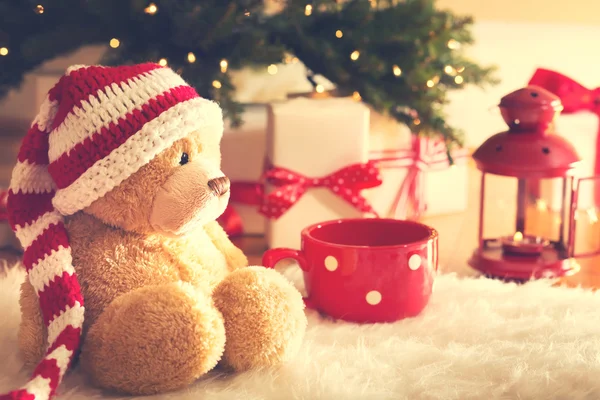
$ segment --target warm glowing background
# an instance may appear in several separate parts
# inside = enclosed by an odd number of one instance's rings
[[[458,13],[470,14],[479,20],[513,21],[526,22],[560,23],[579,24],[600,24],[600,2],[593,0],[574,0],[568,1],[546,0],[504,0],[500,1],[492,0],[437,0],[440,7],[451,9]]]

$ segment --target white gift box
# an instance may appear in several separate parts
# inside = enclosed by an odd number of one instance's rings
[[[572,114],[562,114],[557,120],[555,126],[557,133],[567,139],[575,148],[582,160],[576,172],[576,176],[584,178],[594,176],[595,162],[597,156],[596,151],[598,136],[598,129],[599,123],[598,116],[590,112],[582,112],[584,111]],[[552,179],[550,180],[541,180],[540,187],[540,198],[544,200],[552,211],[559,211],[562,203],[562,180],[558,179]],[[578,203],[578,209],[589,209],[594,208],[594,180],[581,181],[579,190]]]
[[[288,169],[309,178],[321,178],[349,165],[357,163],[365,163],[368,159],[369,120],[370,112],[366,106],[349,98],[333,98],[315,99],[300,97],[291,100],[270,105],[267,129],[267,156],[273,166]],[[318,187],[309,189],[279,218],[271,218],[267,220],[266,238],[269,247],[286,247],[299,248],[301,229],[315,223],[340,218],[360,217],[364,214],[333,193],[330,189]],[[274,188],[267,184],[267,194]]]
[[[416,216],[424,217],[462,212],[467,209],[468,195],[468,154],[465,148],[452,153],[455,165],[449,166],[445,146],[435,139],[415,138],[411,133],[408,127],[376,113],[371,113],[370,153],[370,159],[391,159],[378,164],[383,182],[380,186],[362,191],[380,217],[410,218]],[[408,199],[408,190],[412,179],[417,186],[415,193],[416,199],[424,209],[419,213],[418,207]],[[415,147],[420,140],[420,147]]]
[[[243,125],[238,128],[232,128],[226,125],[221,143],[222,170],[232,183],[232,191],[234,191],[236,182],[258,182],[263,172],[266,150],[267,105],[247,105],[243,115]],[[242,221],[244,234],[264,234],[266,220],[264,216],[259,214],[257,205],[249,205],[231,202],[231,205],[240,217]]]

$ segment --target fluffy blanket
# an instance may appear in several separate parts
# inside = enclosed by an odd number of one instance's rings
[[[491,280],[442,275],[437,278],[433,297],[425,311],[419,317],[391,324],[359,325],[330,321],[309,310],[309,327],[303,348],[294,362],[279,368],[232,375],[211,374],[185,390],[148,398],[177,400],[190,399],[235,399],[252,400],[291,399],[394,399],[462,399],[600,399],[600,294],[579,289],[551,287],[550,283],[536,282],[523,285],[507,284]],[[18,289],[24,273],[11,267],[0,281],[0,393],[24,382],[27,377],[18,354],[16,336],[19,322]],[[89,386],[80,372],[73,370],[59,390],[59,399],[89,399],[108,397],[117,399]],[[288,276],[296,281],[299,277],[294,269]]]

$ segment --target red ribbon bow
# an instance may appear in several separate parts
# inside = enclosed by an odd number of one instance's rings
[[[564,114],[576,113],[582,111],[591,111],[600,117],[600,88],[588,89],[574,80],[564,75],[554,71],[545,69],[537,69],[530,81],[529,84],[541,87],[553,93],[559,97],[564,107]]]
[[[317,178],[310,178],[289,169],[273,166],[267,169],[263,178],[275,187],[273,191],[264,197],[264,201],[260,208],[260,213],[270,218],[278,218],[291,208],[304,194],[310,188],[325,187],[360,211],[378,216],[376,212],[361,194],[360,190],[380,186],[382,181],[378,170],[372,162],[353,164],[340,169],[326,176]]]
[[[536,70],[533,76],[529,82],[530,85],[535,85],[543,88],[553,93],[559,97],[564,107],[563,114],[570,114],[585,111],[589,111],[595,114],[600,118],[600,87],[595,89],[588,89],[574,80],[564,75],[554,71],[540,68]],[[600,124],[596,144],[596,157],[594,171],[594,175],[600,175]],[[600,185],[596,185],[595,194],[595,200],[596,204],[600,204]]]

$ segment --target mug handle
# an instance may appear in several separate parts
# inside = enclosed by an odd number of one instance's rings
[[[294,249],[288,248],[273,248],[275,249],[270,249],[265,252],[262,258],[262,264],[265,268],[274,269],[276,264],[280,261],[284,259],[292,259],[298,262],[299,266],[304,272],[308,272],[310,268],[302,252]],[[303,297],[304,302],[306,307],[313,309],[315,308],[311,301],[307,298]]]

